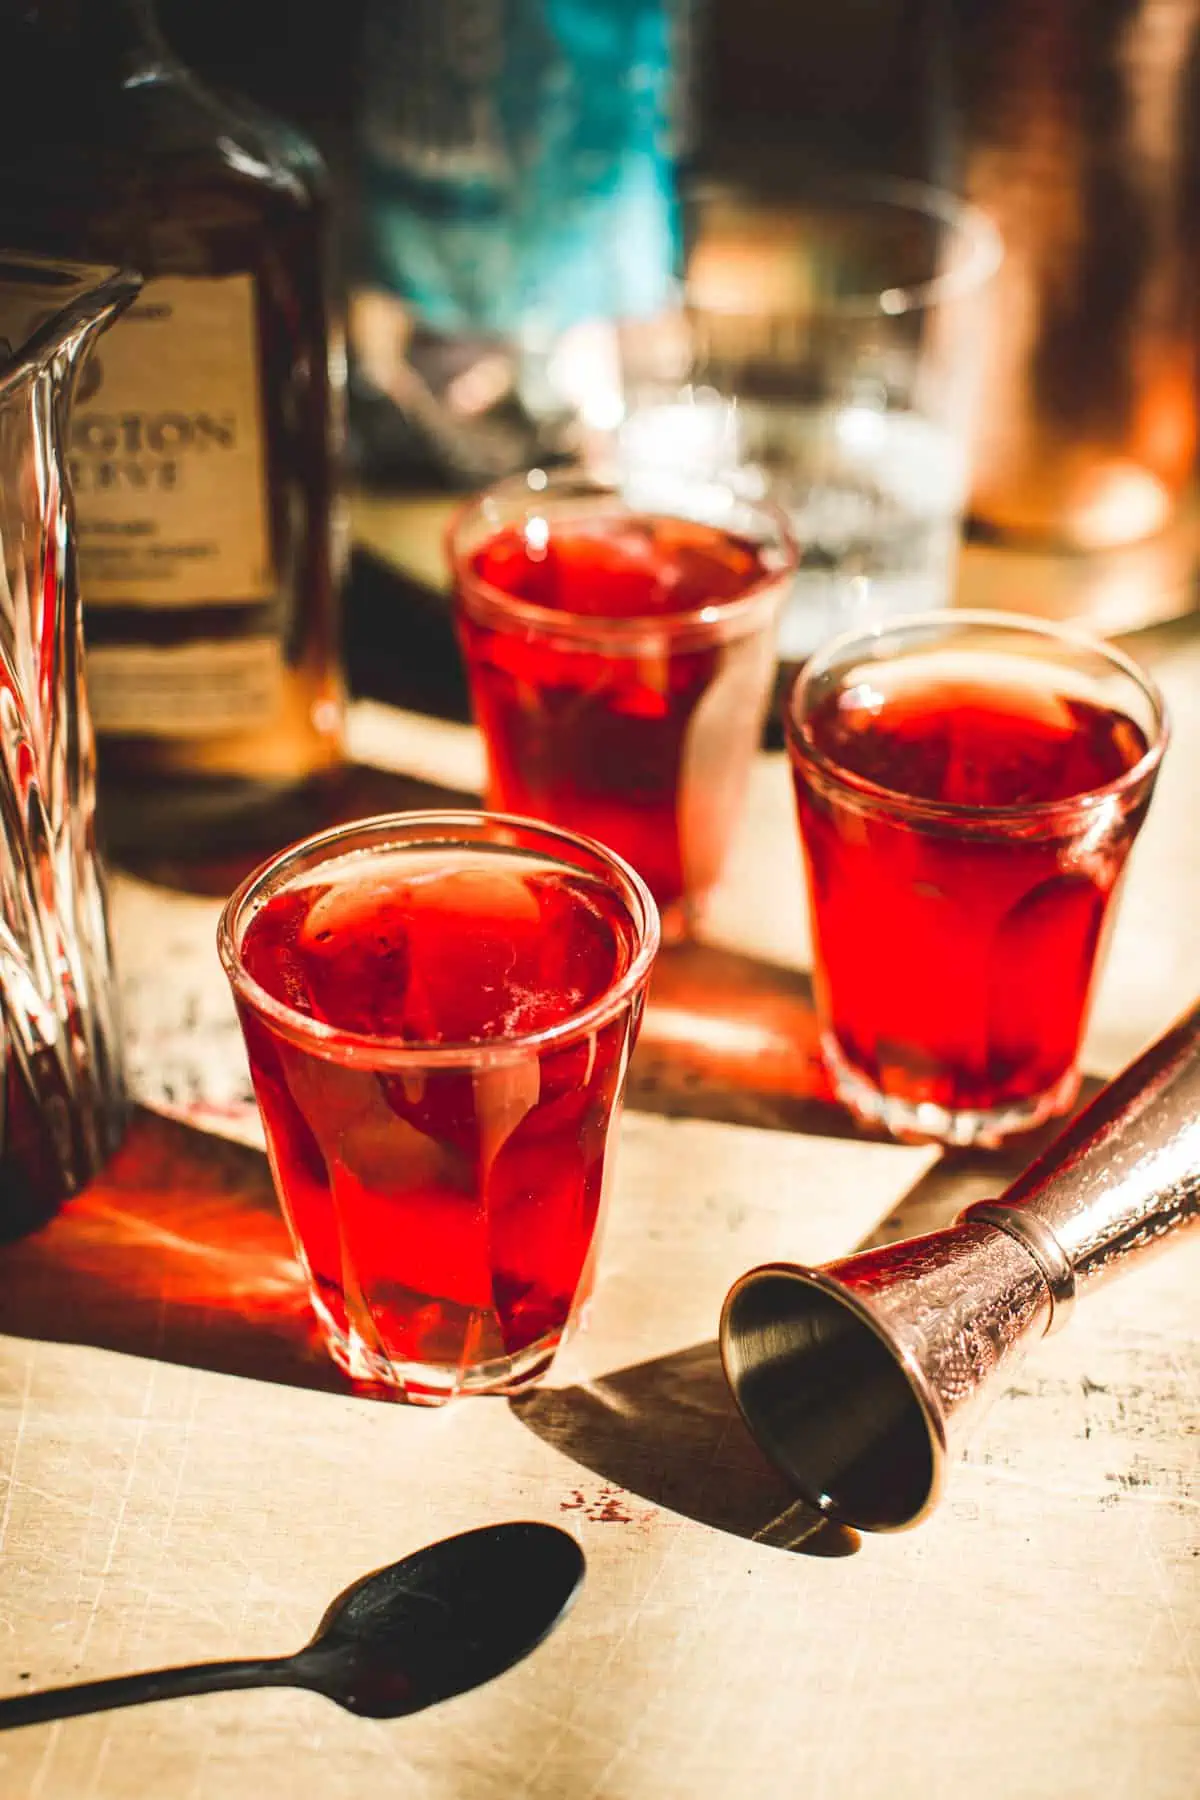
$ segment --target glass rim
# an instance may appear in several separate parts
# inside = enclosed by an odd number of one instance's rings
[[[799,557],[790,524],[782,508],[770,499],[746,499],[727,487],[737,502],[772,523],[781,563],[731,599],[679,612],[613,616],[571,613],[523,599],[473,573],[458,541],[466,526],[482,512],[489,501],[527,493],[531,498],[576,493],[584,500],[610,498],[632,516],[641,516],[616,483],[570,471],[531,470],[496,482],[457,508],[446,527],[445,544],[459,607],[475,620],[525,628],[541,637],[557,637],[578,645],[598,645],[611,652],[634,654],[649,640],[716,639],[752,631],[760,615],[771,612],[785,598],[785,586],[797,572]],[[686,520],[684,512],[668,511],[658,516]],[[541,487],[530,485],[531,475],[546,475]]]
[[[929,183],[897,177],[846,172],[800,182],[789,191],[757,195],[758,211],[778,215],[806,207],[826,213],[881,204],[897,210],[934,219],[966,241],[967,252],[963,266],[916,281],[903,282],[823,301],[801,310],[805,317],[836,319],[899,317],[981,293],[1002,267],[1006,253],[1003,236],[992,218],[977,203]],[[699,316],[738,318],[762,316],[744,309],[686,303]],[[711,184],[713,195],[746,193],[752,203],[756,197],[735,184]]]
[[[288,846],[247,875],[226,901],[217,929],[217,952],[234,993],[297,1047],[345,1065],[387,1072],[429,1068],[485,1069],[525,1060],[532,1054],[569,1043],[611,1021],[645,983],[659,947],[661,919],[647,884],[623,858],[595,839],[518,815],[467,809],[424,809],[375,815],[323,830]],[[287,884],[288,872],[316,852],[312,869],[354,850],[353,838],[372,832],[430,833],[407,846],[446,847],[456,843],[491,845],[490,838],[452,835],[493,828],[545,839],[547,855],[584,874],[592,871],[555,851],[585,850],[611,880],[639,935],[629,966],[596,998],[556,1024],[514,1036],[474,1042],[428,1043],[337,1027],[300,1012],[265,989],[244,967],[238,923],[274,877],[282,876],[271,892]],[[361,846],[364,851],[406,848],[405,843],[383,841]]]
[[[1055,623],[996,610],[946,608],[881,619],[873,625],[843,632],[824,645],[801,669],[789,692],[784,711],[785,737],[797,760],[874,811],[895,813],[922,821],[977,825],[1046,822],[1123,796],[1145,783],[1161,762],[1171,733],[1166,703],[1154,679],[1135,660],[1098,637]],[[889,787],[845,767],[802,736],[797,717],[802,702],[835,662],[857,645],[867,646],[893,634],[934,627],[950,629],[960,626],[1021,634],[1095,657],[1132,681],[1151,704],[1155,729],[1142,756],[1118,776],[1104,784],[1050,800],[994,805],[931,800]]]

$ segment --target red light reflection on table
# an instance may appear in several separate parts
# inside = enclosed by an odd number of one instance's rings
[[[20,1337],[79,1343],[222,1372],[344,1393],[352,1391],[320,1345],[304,1287],[262,1153],[148,1111],[136,1112],[123,1146],[104,1174],[38,1234],[0,1248],[0,1331]],[[664,953],[655,971],[642,1034],[629,1075],[628,1104],[639,1111],[832,1135],[858,1132],[832,1100],[819,1056],[807,975],[730,951],[692,943]]]
[[[807,974],[727,949],[693,943],[662,951],[654,970],[643,1026],[630,1071],[627,1102],[632,1109],[783,1130],[800,1130],[830,1137],[862,1133],[834,1102],[819,1051],[816,1021]]]
[[[18,1336],[75,1342],[236,1374],[344,1391],[347,1385],[329,1363],[317,1338],[302,1276],[276,1203],[264,1155],[142,1110],[135,1114],[123,1146],[104,1174],[39,1233],[2,1249],[0,1330]]]

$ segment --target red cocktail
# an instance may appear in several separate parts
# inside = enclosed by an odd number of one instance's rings
[[[790,700],[788,733],[812,916],[815,979],[824,1051],[839,1096],[860,1115],[899,1134],[987,1145],[1069,1108],[1079,1085],[1078,1054],[1095,975],[1125,860],[1149,804],[1167,733],[1161,700],[1133,664],[1101,645],[1000,615],[947,612],[913,619],[830,645],[803,673]]]
[[[758,741],[774,668],[774,625],[793,564],[785,529],[771,508],[742,503],[722,487],[700,493],[694,518],[641,513],[616,491],[590,482],[535,474],[497,487],[461,515],[451,534],[460,628],[476,715],[486,741],[489,765],[488,804],[534,816],[596,837],[630,861],[648,882],[672,937],[686,931],[701,900],[718,878]]]
[[[354,1377],[390,1384],[434,1404],[460,1391],[508,1391],[542,1373],[589,1291],[612,1130],[659,931],[653,902],[637,877],[598,846],[522,822],[476,814],[407,814],[332,831],[289,850],[245,883],[226,908],[219,947],[236,995],[276,1184],[333,1357]]]

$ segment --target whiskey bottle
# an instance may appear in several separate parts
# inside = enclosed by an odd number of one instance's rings
[[[341,389],[326,293],[328,204],[323,167],[314,147],[280,122],[208,92],[170,53],[148,0],[0,0],[0,47],[7,99],[0,113],[0,244],[136,268],[146,277],[142,294],[82,373],[70,442],[91,704],[98,735],[102,828],[117,852],[236,839],[265,803],[339,759],[342,710],[337,609],[341,556],[335,545],[335,473]]]

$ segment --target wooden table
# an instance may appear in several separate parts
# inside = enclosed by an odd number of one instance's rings
[[[580,1534],[590,1565],[583,1596],[561,1631],[526,1664],[495,1685],[407,1722],[366,1723],[300,1692],[239,1693],[62,1723],[0,1737],[3,1800],[383,1800],[960,1800],[1193,1800],[1200,1777],[1200,1245],[1192,1243],[1086,1305],[1068,1333],[1038,1347],[985,1421],[933,1521],[909,1535],[863,1540],[808,1529],[735,1420],[712,1343],[724,1289],[745,1266],[774,1254],[821,1260],[874,1237],[925,1226],[1006,1180],[1013,1164],[862,1140],[828,1103],[814,1055],[797,863],[783,760],[764,756],[704,946],[662,964],[633,1080],[592,1324],[535,1399],[468,1402],[434,1414],[350,1395],[316,1348],[249,1114],[240,1045],[210,943],[217,905],[119,880],[114,899],[138,1089],[177,1119],[142,1113],[113,1171],[39,1237],[3,1252],[0,1277],[0,1692],[180,1660],[282,1651],[302,1643],[335,1593],[359,1574],[455,1529],[507,1517],[545,1518]],[[1109,1076],[1200,990],[1200,632],[1182,624],[1139,641],[1174,706],[1176,737],[1133,869],[1087,1048],[1090,1073]],[[456,791],[479,782],[479,748],[469,730],[361,706],[352,723],[358,757]]]

